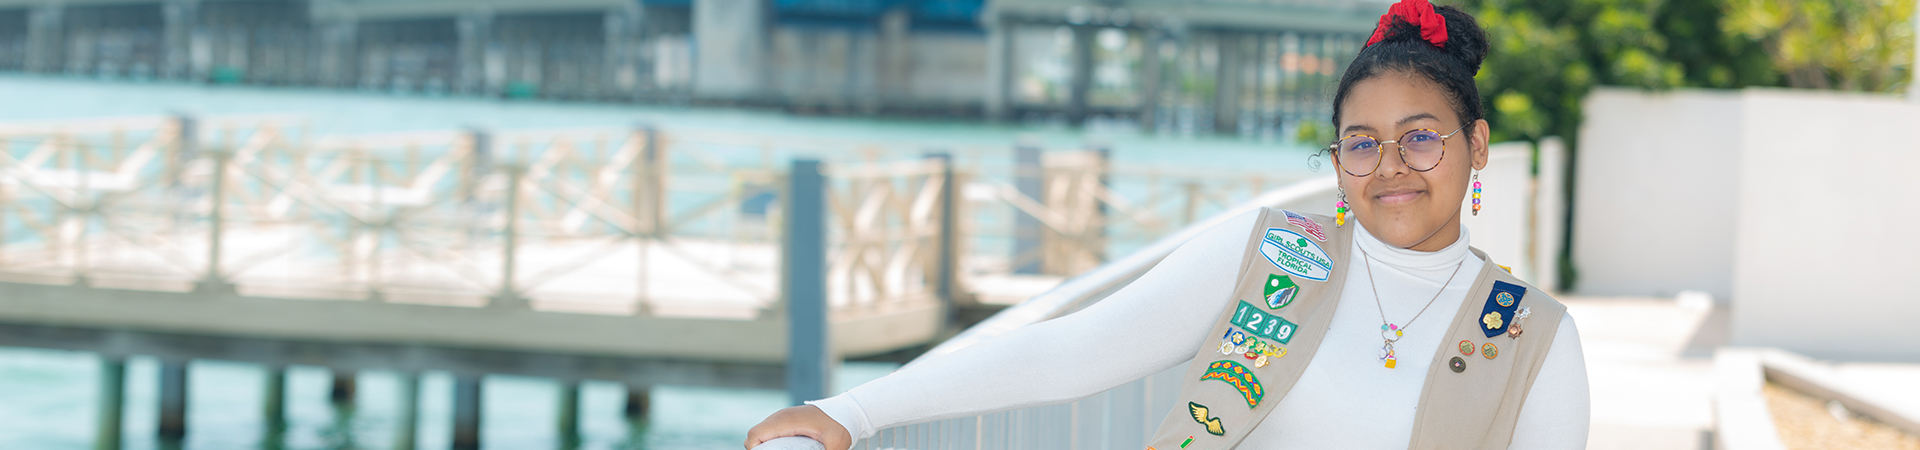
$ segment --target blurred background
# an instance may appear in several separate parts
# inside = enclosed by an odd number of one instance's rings
[[[0,448],[39,449],[709,449],[738,448],[751,424],[796,401],[826,397],[903,367],[1099,301],[1210,223],[1260,205],[1330,215],[1335,182],[1318,150],[1335,138],[1328,120],[1335,83],[1390,1],[1347,0],[0,0],[0,433]],[[1592,448],[1920,448],[1920,294],[1903,282],[1919,266],[1919,176],[1920,84],[1915,84],[1913,0],[1466,0],[1493,43],[1478,78],[1495,141],[1482,214],[1466,218],[1477,246],[1522,278],[1565,299],[1583,331],[1594,401]],[[1170,370],[1080,401],[889,429],[859,448],[1137,448],[1173,402],[1179,373]]]

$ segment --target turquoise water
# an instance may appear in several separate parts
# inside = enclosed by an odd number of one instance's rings
[[[644,419],[629,422],[621,413],[626,388],[616,383],[585,382],[581,404],[582,449],[739,449],[747,428],[788,403],[785,391],[664,386],[652,388],[652,412]],[[129,359],[123,422],[123,448],[129,450],[181,449],[188,450],[265,449],[266,431],[262,410],[266,372],[258,365],[220,361],[196,361],[189,366],[188,435],[179,447],[164,446],[156,437],[158,366],[150,357]],[[0,448],[12,450],[92,449],[98,408],[99,358],[89,353],[0,347]],[[288,369],[285,430],[281,448],[289,450],[389,449],[394,441],[400,379],[392,372],[369,371],[359,374],[355,402],[337,405],[328,399],[331,372],[321,367],[295,366]],[[559,384],[547,379],[495,375],[483,381],[483,449],[559,449],[557,428]],[[451,436],[451,376],[428,371],[419,384],[417,449],[447,449]],[[836,372],[835,389],[844,390],[897,369],[897,364],[850,362]]]
[[[568,127],[625,127],[643,123],[674,130],[698,130],[916,143],[930,149],[972,147],[996,149],[973,156],[1007,165],[1013,143],[1024,139],[1050,149],[1076,148],[1089,140],[1111,144],[1115,166],[1170,168],[1239,177],[1253,172],[1279,178],[1307,176],[1306,148],[1274,142],[1228,138],[1143,135],[1118,125],[1076,129],[1054,126],[993,125],[959,121],[799,117],[763,111],[510,101],[469,98],[410,96],[330,90],[101,81],[0,75],[0,122],[163,114],[296,114],[308,118],[314,135],[469,128],[518,129]],[[620,415],[624,386],[589,382],[581,406],[585,449],[738,449],[748,427],[788,402],[783,391],[659,386],[652,389],[652,415],[634,423]],[[85,353],[0,347],[0,449],[92,449],[99,358]],[[330,371],[315,367],[290,368],[284,449],[385,449],[393,442],[398,383],[394,373],[361,373],[357,402],[338,406],[327,399]],[[182,446],[191,450],[264,448],[265,431],[260,410],[264,373],[258,365],[201,360],[190,367],[189,434]],[[556,449],[556,383],[543,379],[494,375],[485,380],[483,443],[493,449]],[[163,449],[155,438],[157,365],[151,359],[135,358],[129,362],[124,449]],[[418,449],[445,449],[450,439],[451,378],[431,371],[421,381]],[[889,363],[848,363],[836,374],[836,389],[844,390],[897,368]],[[792,156],[790,149],[771,149],[770,158]]]

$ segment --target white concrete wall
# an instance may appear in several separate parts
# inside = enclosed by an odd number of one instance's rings
[[[1471,191],[1462,199],[1462,224],[1471,232],[1471,245],[1485,252],[1494,263],[1510,267],[1517,277],[1530,282],[1535,280],[1528,248],[1532,209],[1533,188],[1532,163],[1533,144],[1528,142],[1497,143],[1490,147],[1489,163],[1479,174],[1483,186],[1482,211],[1476,216],[1471,211]]]
[[[1772,346],[1824,358],[1913,361],[1920,358],[1920,286],[1913,278],[1920,262],[1920,172],[1920,106],[1897,97],[1750,89],[1744,93],[1744,153],[1737,164],[1739,196],[1734,237],[1732,340],[1737,345]]]
[[[1600,88],[1588,96],[1575,165],[1572,257],[1577,277],[1570,289],[1583,295],[1668,296],[1683,290],[1704,290],[1723,300],[1732,294],[1733,233],[1741,123],[1740,93],[1733,91],[1678,90],[1665,93],[1645,93],[1635,90]]]

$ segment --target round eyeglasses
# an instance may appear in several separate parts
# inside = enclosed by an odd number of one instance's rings
[[[1358,134],[1352,135],[1328,146],[1342,170],[1355,177],[1365,177],[1375,172],[1381,164],[1383,151],[1386,144],[1393,144],[1405,165],[1414,171],[1425,172],[1436,168],[1444,156],[1444,141],[1464,130],[1464,126],[1444,135],[1429,129],[1416,129],[1403,134],[1399,140],[1379,141],[1371,136]]]

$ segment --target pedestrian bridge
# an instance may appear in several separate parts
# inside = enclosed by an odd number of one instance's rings
[[[962,147],[658,129],[458,130],[343,136],[316,136],[299,116],[153,116],[0,124],[0,345],[81,350],[107,356],[102,437],[116,434],[125,356],[150,354],[161,360],[161,436],[184,434],[185,361],[199,359],[328,366],[339,370],[449,371],[455,375],[456,447],[477,446],[478,378],[486,373],[554,377],[573,390],[581,379],[610,380],[638,387],[660,384],[793,389],[795,360],[851,358],[914,350],[951,335],[1001,299],[1023,300],[1106,261],[1109,248],[1131,241],[1150,242],[1284,179],[1115,168],[1101,149],[1047,153],[1023,144],[1009,156]],[[781,164],[781,152],[837,155],[823,164],[803,158]]]

